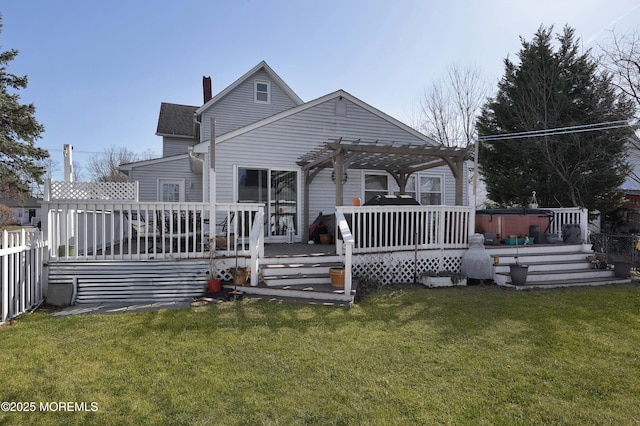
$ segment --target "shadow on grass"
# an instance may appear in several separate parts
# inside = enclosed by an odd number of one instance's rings
[[[391,330],[399,330],[418,323],[446,340],[475,336],[493,328],[501,328],[509,324],[514,333],[552,332],[554,324],[571,321],[579,328],[581,321],[625,320],[625,312],[640,310],[640,287],[635,284],[546,290],[518,291],[504,289],[489,284],[455,288],[429,289],[422,286],[408,285],[389,286],[372,293],[361,303],[351,308],[281,302],[276,303],[252,299],[188,309],[186,316],[184,310],[173,310],[126,314],[129,329],[137,322],[141,327],[141,335],[147,330],[179,335],[187,331],[208,330],[212,333],[223,330],[244,333],[261,326],[273,331],[287,329],[300,333],[305,333],[320,326],[335,332],[350,326],[353,330],[374,325]]]

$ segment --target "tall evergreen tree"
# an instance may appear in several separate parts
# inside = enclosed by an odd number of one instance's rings
[[[50,156],[46,150],[35,147],[35,142],[44,130],[43,126],[39,124],[35,118],[35,106],[31,104],[21,104],[17,91],[26,88],[28,81],[27,76],[17,76],[7,72],[7,66],[18,54],[17,50],[13,49],[0,53],[0,195],[5,196],[14,196],[26,194],[33,183],[42,183],[44,169],[38,162]],[[2,28],[1,17],[0,13],[0,33]]]
[[[608,76],[600,72],[589,50],[582,52],[572,28],[566,26],[561,34],[556,35],[557,47],[554,51],[553,27],[540,27],[530,43],[521,38],[522,48],[518,53],[519,65],[505,58],[505,74],[499,83],[496,96],[485,104],[477,124],[480,137],[561,128],[624,120],[634,117],[632,103],[622,95],[617,94]],[[604,212],[613,210],[621,201],[619,189],[629,170],[625,159],[627,138],[634,132],[629,127],[615,129],[585,132],[571,132],[532,138],[518,138],[481,142],[479,148],[479,163],[487,188],[489,198],[502,206],[517,204],[526,206],[534,190],[541,206],[564,207],[579,206]]]

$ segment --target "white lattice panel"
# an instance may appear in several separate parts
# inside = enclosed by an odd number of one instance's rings
[[[353,275],[378,280],[381,285],[396,283],[410,283],[414,281],[414,270],[418,276],[428,271],[442,271],[459,272],[462,256],[465,250],[424,250],[417,253],[417,259],[414,252],[399,252],[379,254],[365,254],[353,256]]]
[[[126,200],[137,201],[137,187],[136,183],[122,182],[51,182],[50,191],[50,200]]]

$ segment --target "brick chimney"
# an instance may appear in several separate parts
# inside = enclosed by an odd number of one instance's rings
[[[202,103],[207,103],[208,101],[212,99],[212,82],[211,77],[207,76],[203,76],[203,80],[202,82],[203,86],[203,90],[204,102]]]

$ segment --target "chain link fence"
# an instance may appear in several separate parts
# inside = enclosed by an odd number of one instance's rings
[[[611,234],[601,233],[599,234],[591,234],[589,239],[595,253],[606,253],[606,262],[611,263],[615,261],[624,261],[631,262],[633,269],[640,269],[640,258],[638,249],[640,246],[640,236],[632,234]]]

